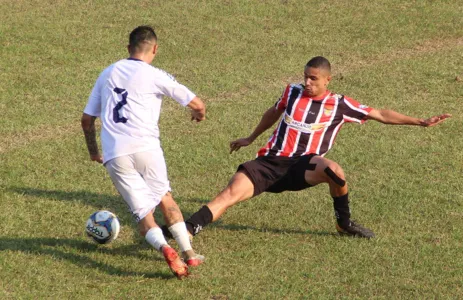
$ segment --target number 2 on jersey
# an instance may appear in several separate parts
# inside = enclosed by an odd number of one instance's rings
[[[122,100],[117,103],[113,110],[113,119],[115,123],[126,123],[128,119],[124,117],[120,116],[119,112],[123,106],[127,104],[127,100],[128,92],[124,89],[115,87],[113,91],[118,94],[121,94]]]

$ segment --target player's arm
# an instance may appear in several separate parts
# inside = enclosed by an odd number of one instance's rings
[[[196,121],[199,122],[205,120],[206,111],[206,107],[203,101],[199,98],[195,96],[189,103],[187,106],[191,109],[191,119]]]
[[[284,109],[279,109],[274,106],[272,106],[264,113],[259,123],[254,130],[248,137],[239,139],[231,142],[230,145],[230,153],[238,150],[242,147],[248,146],[259,136],[264,132],[275,124],[279,119],[284,111]]]
[[[384,124],[397,125],[416,125],[426,127],[434,126],[442,122],[447,118],[452,116],[449,114],[444,114],[436,116],[431,117],[427,119],[416,118],[401,114],[392,110],[384,109],[372,109],[366,117],[367,119],[371,119],[380,122]]]
[[[91,160],[94,161],[101,163],[103,162],[102,157],[99,151],[96,139],[96,135],[95,122],[96,117],[83,113],[81,120],[81,124],[84,134],[86,143]]]
[[[206,111],[206,107],[203,101],[185,86],[176,81],[174,77],[168,73],[159,69],[155,75],[157,79],[156,84],[162,94],[167,96],[173,99],[183,106],[188,106],[191,110],[191,120],[194,120],[198,122],[205,120]]]

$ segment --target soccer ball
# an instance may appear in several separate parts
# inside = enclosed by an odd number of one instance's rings
[[[119,221],[117,217],[114,213],[106,210],[101,210],[93,213],[88,219],[86,223],[86,234],[90,237],[96,242],[100,244],[107,244],[111,242],[116,239],[119,233],[120,229],[120,225]]]

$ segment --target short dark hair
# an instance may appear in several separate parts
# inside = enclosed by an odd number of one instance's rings
[[[144,50],[142,46],[146,43],[156,43],[157,41],[157,36],[153,28],[149,26],[144,25],[136,28],[130,33],[129,40],[129,46],[132,51],[137,51]]]
[[[322,69],[326,70],[330,72],[331,72],[331,65],[329,61],[325,57],[319,56],[317,56],[312,58],[307,62],[306,67],[310,67]]]

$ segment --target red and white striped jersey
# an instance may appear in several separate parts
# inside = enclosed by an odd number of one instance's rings
[[[346,96],[332,93],[328,91],[319,99],[314,99],[305,95],[303,85],[299,84],[291,84],[287,86],[279,100],[275,103],[275,107],[280,110],[285,109],[283,117],[278,126],[264,147],[258,151],[257,156],[272,156],[295,157],[311,154],[325,155],[332,146],[337,135],[343,124],[347,122],[356,122],[362,124],[366,121],[366,117],[372,109]]]

